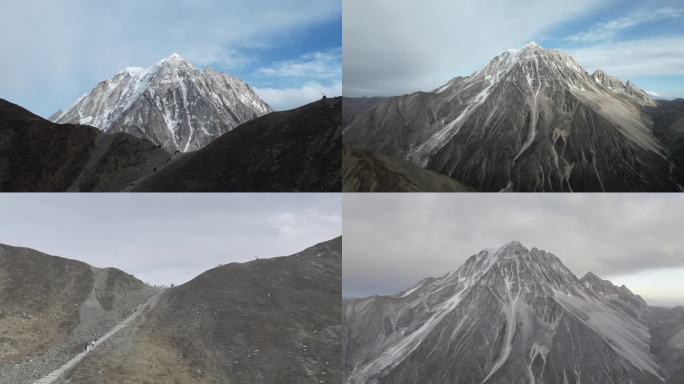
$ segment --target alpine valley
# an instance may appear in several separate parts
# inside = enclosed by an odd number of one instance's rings
[[[0,244],[0,384],[183,383],[339,383],[343,378],[341,348],[341,237],[314,245],[289,256],[226,264],[206,271],[183,285],[168,287],[153,287],[118,269],[94,267],[82,262],[45,254],[35,250]]]
[[[581,68],[570,55],[554,50],[547,50],[532,42],[518,50],[508,50],[495,57],[485,67],[469,76],[454,78],[435,90],[394,97],[345,100],[343,142],[354,149],[377,152],[405,161],[450,177],[478,191],[680,191],[684,185],[682,153],[684,114],[681,99],[672,101],[656,100],[630,82],[623,82],[599,69],[591,75]]]
[[[97,85],[63,110],[56,113],[47,120],[0,98],[0,191],[111,191],[134,190],[157,191],[275,191],[341,191],[341,98],[324,99],[289,111],[274,112],[247,84],[231,76],[208,69],[201,70],[188,63],[177,53],[147,68],[129,67]]]
[[[470,257],[459,269],[438,278],[427,278],[396,295],[344,300],[343,305],[345,333],[345,370],[347,383],[423,383],[427,384],[450,383],[622,384],[681,383],[684,379],[684,307],[666,308],[652,307],[625,286],[619,287],[590,273],[579,279],[555,256],[545,251],[526,247],[515,241],[496,249],[486,250]]]

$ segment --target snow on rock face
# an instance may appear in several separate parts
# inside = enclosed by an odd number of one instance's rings
[[[76,102],[49,119],[57,123],[78,123],[92,125],[106,132],[125,132],[145,138],[170,150],[183,152],[197,150],[238,125],[272,111],[270,107],[258,97],[250,87],[236,78],[209,69],[202,71],[189,64],[179,55],[175,53],[148,68],[128,67],[116,74],[113,78],[99,83],[94,89],[80,97]]]
[[[457,77],[430,92],[421,92],[389,98],[358,114],[345,125],[343,140],[349,146],[378,152],[403,159],[453,178],[481,191],[673,191],[678,189],[671,176],[672,165],[663,147],[654,136],[653,122],[644,112],[644,108],[654,105],[649,96],[629,83],[624,83],[601,72],[590,75],[569,55],[556,50],[547,50],[533,42],[518,50],[506,50],[491,60],[484,68],[466,77]]]
[[[628,292],[592,275],[579,280],[555,255],[535,248],[528,249],[517,241],[472,256],[457,270],[436,278],[426,278],[413,287],[393,296],[376,296],[346,301],[344,305],[347,383],[401,383],[406,382],[439,383],[443,382],[498,383],[522,382],[537,383],[562,383],[565,377],[571,377],[573,383],[614,384],[630,382],[649,383],[662,382],[663,370],[649,350],[650,332],[646,324],[610,297],[614,291]]]
[[[625,83],[615,77],[611,76],[601,69],[598,69],[590,76],[595,82],[608,89],[609,91],[623,94],[637,103],[648,106],[655,106],[655,103],[649,95],[644,91],[636,87],[629,81]]]

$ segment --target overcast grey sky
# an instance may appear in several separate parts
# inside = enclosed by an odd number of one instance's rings
[[[280,193],[276,194],[185,194],[0,194],[0,243],[31,248],[50,254],[83,261],[98,267],[116,267],[154,284],[181,284],[220,263],[251,261],[256,257],[263,258],[292,254],[318,243],[341,235],[341,196],[337,194]]]
[[[422,278],[441,275],[459,268],[468,257],[486,248],[497,247],[513,240],[520,240],[525,246],[543,249],[556,254],[579,278],[589,270],[618,284],[625,284],[653,305],[684,304],[684,237],[681,232],[684,215],[684,194],[406,194],[345,194],[343,200],[343,288],[345,297],[360,297],[376,294],[393,294],[413,285]]]
[[[343,0],[343,95],[348,96],[389,96],[434,89],[456,76],[467,76],[480,69],[501,52],[510,48],[519,48],[532,40],[547,48],[559,49],[569,53],[590,73],[599,68],[624,80],[630,80],[646,90],[664,97],[681,97],[684,93],[684,9],[681,0],[652,0],[645,2],[638,0],[458,0],[369,0]]]

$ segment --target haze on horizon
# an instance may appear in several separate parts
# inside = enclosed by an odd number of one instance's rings
[[[457,269],[472,255],[484,249],[497,247],[516,239],[529,248],[535,247],[554,253],[578,278],[590,271],[618,286],[623,284],[650,304],[666,306],[684,305],[684,245],[679,224],[684,216],[684,196],[677,194],[456,194],[345,194],[343,200],[343,249],[343,296],[348,297],[362,297],[378,294],[395,294],[414,285],[423,278],[440,276]]]
[[[31,248],[47,254],[78,260],[97,267],[115,267],[135,276],[143,281],[158,285],[181,284],[218,265],[294,254],[318,243],[340,236],[341,232],[340,195],[336,194],[231,193],[211,194],[196,193],[146,194],[33,194],[4,194],[0,202],[0,243]]]

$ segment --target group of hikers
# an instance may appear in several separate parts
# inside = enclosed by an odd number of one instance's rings
[[[95,341],[91,341],[91,342],[85,344],[85,351],[89,351],[95,348]]]

